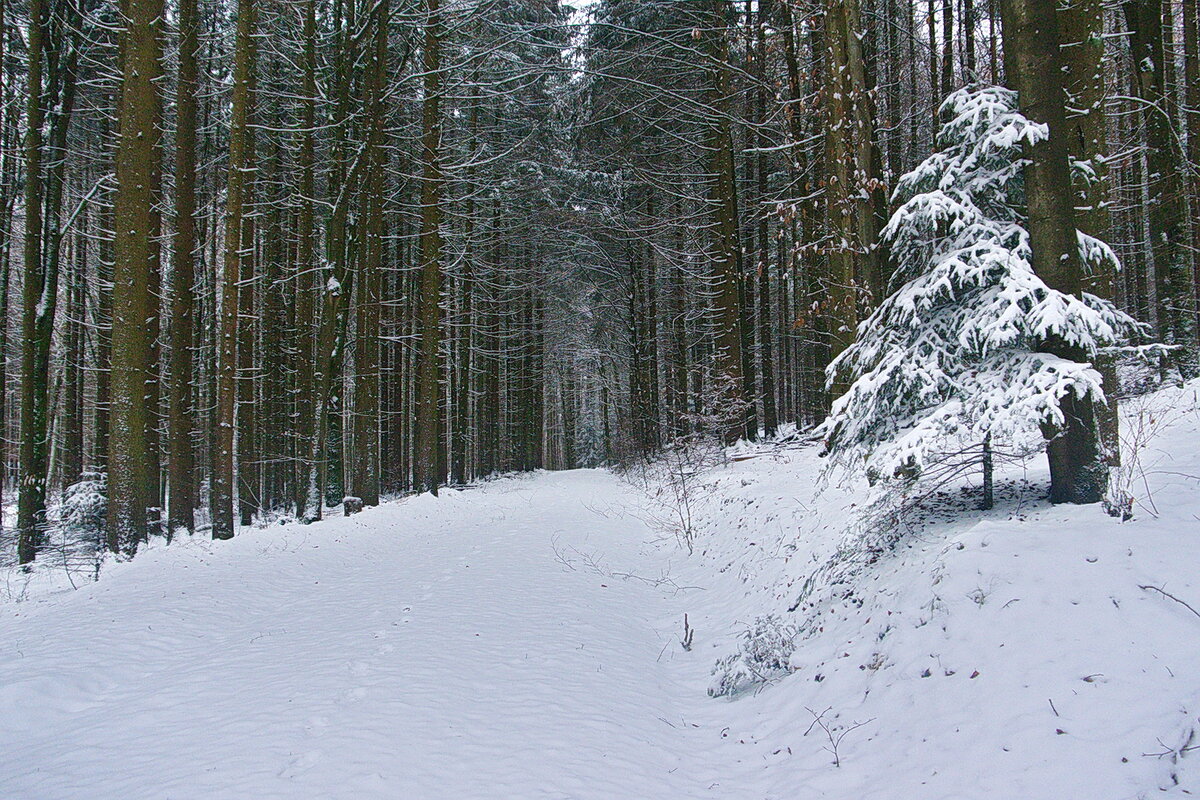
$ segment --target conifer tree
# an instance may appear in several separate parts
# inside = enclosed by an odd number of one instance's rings
[[[1046,139],[1047,129],[1021,115],[1015,92],[997,87],[957,90],[943,103],[939,150],[899,181],[895,199],[901,204],[882,233],[900,265],[892,281],[892,293],[860,327],[856,342],[830,366],[830,381],[843,374],[850,387],[836,402],[823,430],[827,448],[841,464],[864,468],[873,479],[913,479],[951,454],[964,454],[985,444],[1021,452],[1069,428],[1069,418],[1081,405],[1109,403],[1094,362],[1099,353],[1137,335],[1141,326],[1100,296],[1059,291],[1037,274],[1024,199],[1027,188],[1025,148]],[[1116,269],[1116,256],[1104,242],[1077,231],[1075,257],[1095,269]],[[1051,497],[1055,500],[1082,501],[1091,496]],[[1046,342],[1062,343],[1069,351],[1046,348]]]

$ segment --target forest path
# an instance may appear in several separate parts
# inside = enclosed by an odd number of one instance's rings
[[[716,785],[723,771],[711,756],[721,734],[695,722],[704,715],[703,684],[683,686],[661,653],[678,649],[675,586],[657,581],[678,553],[673,544],[648,544],[657,536],[630,512],[631,490],[603,471],[575,471],[504,480],[476,489],[391,503],[347,519],[250,532],[224,544],[193,540],[151,550],[78,591],[0,608],[0,797],[27,800],[94,798],[655,798],[728,796]],[[640,573],[645,579],[613,578],[612,572]]]

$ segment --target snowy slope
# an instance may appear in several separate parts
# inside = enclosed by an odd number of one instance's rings
[[[385,505],[350,518],[252,531],[229,542],[184,541],[108,568],[99,582],[0,606],[0,798],[638,798],[1041,798],[1093,800],[1183,796],[1200,791],[1190,736],[1200,713],[1200,616],[1146,586],[1157,586],[1200,609],[1196,548],[1200,522],[1200,435],[1195,390],[1163,392],[1129,429],[1163,429],[1143,451],[1138,518],[1122,525],[1093,508],[1053,508],[1041,502],[1041,463],[1006,483],[999,508],[985,514],[971,510],[956,489],[895,548],[854,563],[864,493],[858,484],[816,492],[821,463],[811,446],[765,446],[703,476],[695,554],[688,558],[668,531],[646,523],[646,500],[636,487],[602,471],[540,474]],[[737,651],[741,632],[768,614],[795,641],[789,672],[731,698],[708,698],[714,662]],[[695,630],[690,651],[680,646],[684,613]],[[816,717],[840,740],[835,767],[831,743]]]
[[[1200,608],[1200,415],[1195,385],[1137,401],[1126,411],[1126,436],[1145,440],[1134,468],[1137,518],[1123,525],[1094,507],[1052,507],[1042,501],[1047,479],[1042,460],[1028,464],[1028,473],[1009,471],[997,509],[978,513],[955,486],[897,547],[865,565],[845,569],[864,487],[813,492],[821,466],[814,450],[768,447],[714,475],[699,513],[707,519],[695,573],[718,577],[701,596],[689,598],[699,651],[736,651],[738,635],[762,615],[773,615],[797,635],[790,674],[729,703],[730,736],[753,743],[766,796],[783,797],[800,785],[812,796],[840,798],[1136,798],[1200,793],[1200,752],[1186,750],[1200,743],[1200,616],[1150,588],[1158,587]],[[843,739],[837,749],[841,767],[831,768],[830,740],[814,721],[818,715]],[[805,578],[816,575],[815,587],[805,593]]]

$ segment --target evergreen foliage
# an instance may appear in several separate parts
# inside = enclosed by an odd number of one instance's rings
[[[1105,402],[1101,376],[1092,363],[1103,350],[1120,346],[1140,334],[1143,326],[1108,301],[1087,293],[1075,297],[1049,288],[1031,269],[1029,236],[1024,224],[1022,146],[1046,137],[1046,129],[1018,113],[1016,93],[998,86],[957,90],[944,103],[937,151],[900,179],[893,197],[900,205],[881,234],[897,264],[888,296],[859,328],[856,342],[832,362],[826,374],[830,384],[842,377],[851,388],[835,402],[823,429],[827,447],[837,463],[865,467],[869,477],[914,477],[942,452],[991,437],[996,444],[1028,447],[1064,424],[1061,403],[1068,393]],[[1107,244],[1079,232],[1079,257],[1090,271],[1119,270],[1116,255]],[[1043,351],[1051,339],[1085,352],[1089,361],[1073,361]]]

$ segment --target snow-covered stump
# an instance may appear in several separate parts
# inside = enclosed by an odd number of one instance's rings
[[[349,516],[361,512],[364,507],[362,498],[351,496],[345,496],[342,501],[343,507],[343,512],[345,516]]]

